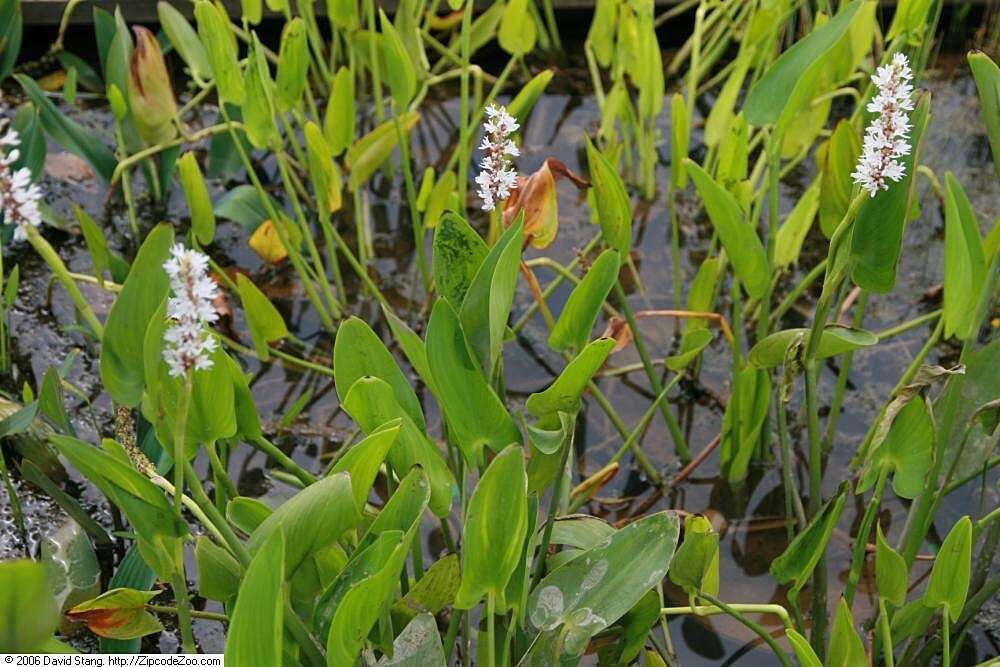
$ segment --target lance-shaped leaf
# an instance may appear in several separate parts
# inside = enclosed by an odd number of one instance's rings
[[[815,183],[803,194],[777,232],[774,255],[774,268],[787,268],[798,260],[802,245],[811,227],[819,207],[820,189]]]
[[[1000,177],[1000,67],[983,52],[973,51],[968,54],[968,61],[978,90],[981,107],[981,114],[986,124],[996,172]]]
[[[877,526],[876,545],[876,582],[878,596],[897,607],[901,607],[905,602],[907,590],[907,569],[903,556],[890,546],[885,538],[879,522]]]
[[[942,544],[935,559],[931,574],[923,600],[924,605],[948,614],[952,622],[956,622],[961,614],[967,598],[970,580],[971,556],[973,529],[969,516],[963,516],[953,527]]]
[[[455,440],[471,464],[480,461],[482,446],[487,445],[496,452],[510,444],[520,442],[520,434],[506,407],[486,381],[478,362],[473,356],[456,313],[445,299],[437,299],[427,328],[426,341],[427,362],[434,381],[437,396]]]
[[[105,326],[105,335],[102,343],[100,368],[103,385],[115,402],[127,406],[135,406],[140,402],[144,380],[143,363],[143,351],[145,328],[137,323],[149,323],[169,290],[169,279],[162,266],[169,256],[174,237],[172,227],[163,223],[149,233],[140,248],[127,278],[110,311]]]
[[[363,511],[373,483],[387,454],[400,432],[402,420],[398,419],[383,426],[353,446],[341,457],[340,457],[329,473],[347,472],[350,476],[353,494],[359,512]]]
[[[196,32],[181,12],[168,2],[161,0],[157,5],[157,13],[160,24],[170,43],[190,69],[193,75],[197,78],[206,81],[212,78],[212,70],[207,53]]]
[[[297,107],[305,90],[310,62],[305,21],[300,17],[296,17],[284,25],[282,33],[275,81],[277,94],[276,101],[279,111],[287,112]]]
[[[571,360],[552,384],[543,391],[534,393],[529,396],[526,403],[527,410],[540,419],[540,424],[545,428],[557,428],[559,424],[557,414],[561,412],[574,414],[580,410],[580,398],[589,381],[603,365],[615,344],[615,340],[611,338],[599,338],[583,348],[575,358]]]
[[[534,48],[537,37],[537,30],[534,18],[531,14],[528,0],[510,0],[505,7],[497,36],[501,48],[512,56],[523,56],[531,52]]]
[[[177,132],[173,120],[177,113],[176,103],[170,80],[159,44],[152,32],[140,25],[133,28],[136,39],[135,47],[130,55],[130,68],[128,80],[129,98],[133,121],[140,137],[148,144],[154,145],[166,142],[173,138]]]
[[[391,91],[393,101],[399,111],[406,109],[415,95],[417,83],[415,68],[408,51],[395,27],[386,15],[384,11],[380,9],[380,22],[382,34],[382,47],[385,66],[386,81]]]
[[[485,596],[494,595],[500,610],[507,610],[504,594],[507,584],[518,565],[527,531],[527,476],[525,470],[523,451],[519,445],[510,445],[494,458],[479,481],[470,499],[462,532],[462,578],[455,602],[456,609],[471,609]]]
[[[796,657],[802,667],[823,667],[823,663],[819,659],[807,638],[802,635],[792,628],[786,628],[785,633]]]
[[[778,122],[790,100],[795,99],[796,87],[809,84],[806,74],[810,67],[836,46],[848,29],[854,14],[862,4],[862,0],[853,0],[829,21],[800,40],[782,54],[750,89],[743,107],[743,113],[751,124],[759,126]]]
[[[749,363],[758,368],[775,368],[783,363],[789,347],[798,340],[807,343],[810,330],[801,328],[781,330],[760,341],[752,348],[748,357]],[[830,325],[823,329],[816,357],[820,359],[834,356],[877,344],[879,338],[867,331],[838,325]]]
[[[243,79],[246,92],[246,100],[241,108],[246,135],[255,148],[267,148],[278,133],[274,118],[275,110],[275,98],[274,84],[271,78],[270,67],[265,57],[263,48],[254,32],[247,56],[247,62],[243,75]]]
[[[745,285],[747,291],[751,296],[759,298],[767,291],[770,281],[770,273],[767,256],[755,229],[744,218],[743,211],[733,195],[717,183],[696,162],[685,158],[685,163],[703,201],[711,221],[733,265],[735,271]]]
[[[309,173],[317,199],[316,205],[322,219],[327,220],[330,214],[339,210],[342,205],[342,183],[340,173],[332,157],[332,152],[319,126],[310,121],[306,123],[304,134],[306,142]]]
[[[238,50],[236,38],[229,20],[220,8],[208,0],[199,0],[195,5],[195,15],[201,42],[205,46],[221,102],[242,105],[245,99],[246,93],[237,60]]]
[[[580,656],[592,636],[614,623],[633,607],[647,591],[661,582],[671,562],[679,531],[677,515],[669,512],[661,512],[642,518],[613,533],[566,564],[550,572],[530,594],[527,609],[531,626],[540,632],[531,653],[537,664],[559,664],[559,657]]]
[[[128,588],[116,588],[88,601],[78,604],[65,613],[72,620],[84,622],[92,632],[102,637],[123,640],[135,639],[164,630],[163,626],[145,607],[146,603],[158,595],[160,591],[141,591]]]
[[[587,154],[593,193],[593,200],[604,240],[610,247],[618,251],[621,257],[627,257],[631,249],[632,225],[632,217],[631,204],[623,180],[614,165],[587,139]]]
[[[508,113],[518,121],[519,125],[523,126],[535,105],[554,75],[554,69],[545,69],[537,74],[523,86],[507,105]]]
[[[500,359],[509,316],[516,288],[523,241],[524,215],[519,215],[517,219],[503,234],[480,265],[466,293],[459,311],[461,324],[473,352],[480,362],[486,377],[491,377]]]
[[[17,60],[23,35],[23,20],[20,2],[10,0],[0,4],[0,55],[0,80],[4,79],[9,75]]]
[[[242,303],[256,354],[263,361],[267,361],[270,357],[268,344],[283,339],[290,334],[281,314],[273,304],[250,279],[241,273],[237,275],[237,290]]]
[[[435,282],[439,294],[448,300],[456,309],[460,308],[467,292],[479,268],[489,253],[489,248],[477,232],[459,214],[449,212],[443,216],[434,234],[432,263]]]
[[[825,667],[855,667],[866,664],[868,662],[864,644],[855,627],[853,617],[849,606],[843,596],[839,601],[830,638],[830,644]]]
[[[345,163],[350,173],[349,183],[353,191],[368,181],[371,177],[391,156],[398,144],[398,137],[394,119],[380,125],[358,140],[348,148],[345,158]],[[404,135],[412,129],[420,119],[420,114],[416,111],[410,111],[397,120],[402,126]]]
[[[229,601],[238,591],[243,574],[243,569],[239,563],[229,552],[217,545],[208,537],[202,535],[196,538],[195,555],[198,568],[198,574],[199,584],[198,589],[199,595],[216,601],[225,602]]]
[[[685,591],[694,600],[700,590],[713,596],[718,593],[719,581],[719,535],[715,533],[709,520],[702,515],[691,515],[685,518],[683,541],[672,559],[669,571],[670,580]]]
[[[346,66],[339,69],[334,78],[331,96],[325,113],[323,130],[334,156],[340,155],[354,140],[356,118],[355,113],[355,91],[354,76],[351,70]]]
[[[671,99],[671,181],[674,188],[682,190],[687,186],[687,173],[684,161],[689,152],[690,136],[690,123],[687,105],[683,96],[680,92],[676,92]]]
[[[284,532],[285,556],[285,573],[289,577],[314,554],[335,543],[345,531],[355,526],[360,518],[353,496],[350,477],[342,472],[327,477],[305,488],[280,506],[259,525],[251,534],[247,547],[253,553],[259,551],[275,532]]]
[[[239,593],[231,616],[225,648],[225,659],[228,663],[250,667],[271,667],[282,664],[285,587],[283,575],[287,566],[285,559],[285,540],[281,531],[274,531],[260,545],[249,566],[240,586]]]
[[[771,563],[770,572],[780,584],[792,583],[791,592],[796,595],[808,581],[820,558],[824,552],[842,511],[849,485],[846,481],[841,485],[836,496],[830,499],[810,522],[806,529],[797,535],[782,554]]]
[[[558,351],[570,349],[581,351],[589,339],[601,309],[610,291],[618,278],[620,263],[620,254],[612,249],[606,249],[594,262],[578,285],[572,291],[548,339],[549,346]]]
[[[402,419],[401,432],[387,455],[393,470],[400,474],[418,465],[425,471],[431,488],[430,508],[438,517],[446,516],[450,510],[455,480],[437,445],[429,438],[424,430],[418,426],[401,406],[389,385],[381,379],[366,376],[359,379],[351,386],[343,400],[343,407],[367,434],[372,434],[382,427],[398,419]]]
[[[391,387],[398,403],[404,408],[408,416],[422,429],[427,428],[419,400],[409,382],[382,341],[366,322],[356,317],[351,317],[340,325],[335,339],[333,360],[335,382],[338,395],[342,402],[356,381],[367,375],[384,381]]]
[[[853,262],[852,278],[859,287],[873,292],[886,293],[894,287],[903,234],[908,216],[911,212],[915,169],[921,148],[923,135],[929,119],[930,95],[922,92],[918,103],[910,118],[912,127],[910,143],[914,148],[900,160],[905,173],[901,181],[890,181],[888,190],[878,192],[875,197],[866,199],[859,209],[853,227],[850,248],[850,255]]]
[[[821,172],[820,179],[819,214],[821,229],[827,237],[831,236],[849,208],[853,185],[851,175],[861,150],[856,130],[847,120],[840,120],[829,140],[822,144],[817,154],[817,162]]]
[[[977,306],[986,276],[986,259],[975,213],[961,185],[949,170],[946,176],[945,216],[944,305],[944,332],[946,339],[953,335],[963,341],[978,333]]]
[[[178,175],[190,212],[192,228],[199,243],[203,245],[208,245],[214,240],[216,222],[211,200],[202,173],[195,156],[192,152],[186,152],[178,162]]]

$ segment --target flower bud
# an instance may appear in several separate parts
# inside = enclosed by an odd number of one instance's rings
[[[172,139],[177,133],[172,121],[177,112],[176,104],[170,80],[158,42],[153,33],[143,27],[135,27],[136,45],[131,55],[129,83],[129,94],[133,120],[139,134],[146,143],[153,145]]]

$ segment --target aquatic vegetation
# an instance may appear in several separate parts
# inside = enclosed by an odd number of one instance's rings
[[[686,0],[663,10],[650,0],[598,0],[582,46],[563,38],[553,2],[399,2],[391,15],[371,1],[243,2],[236,17],[220,2],[158,3],[159,30],[128,26],[125,12],[92,11],[96,51],[74,54],[70,2],[52,48],[37,62],[24,55],[20,0],[0,0],[0,83],[14,107],[0,121],[0,216],[4,255],[37,272],[22,286],[19,265],[2,279],[0,474],[15,533],[28,545],[29,499],[40,497],[63,516],[36,553],[0,562],[0,652],[63,652],[95,634],[102,652],[136,653],[143,649],[224,652],[229,665],[675,665],[691,627],[716,617],[721,634],[703,632],[702,660],[722,661],[721,636],[749,663],[816,666],[970,664],[980,611],[1000,590],[993,562],[1000,534],[997,494],[1000,226],[959,172],[937,173],[926,145],[936,123],[929,78],[943,3],[902,0],[888,21],[876,0]],[[943,276],[914,314],[888,308],[916,230],[932,237],[943,228],[941,254],[920,250]],[[975,130],[1000,175],[1000,70],[985,52],[965,57],[979,97]],[[554,125],[571,146],[537,138],[546,92],[581,85],[594,97],[586,123]],[[15,355],[26,334],[11,335],[29,302],[44,312],[59,363],[40,369]],[[100,198],[63,201],[52,165],[67,154]],[[892,379],[865,365],[900,338],[912,342]],[[322,404],[334,413],[316,436],[296,434]],[[703,504],[695,475],[718,474]],[[252,456],[267,492],[243,473]],[[84,113],[107,120],[107,133],[94,132]],[[708,403],[704,424],[691,417],[695,402]],[[752,504],[770,508],[758,529]],[[388,248],[392,225],[405,244]]]

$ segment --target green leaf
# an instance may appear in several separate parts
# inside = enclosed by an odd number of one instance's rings
[[[670,356],[666,359],[665,366],[671,370],[680,371],[686,367],[710,344],[713,339],[713,335],[711,331],[706,328],[700,328],[686,332],[682,338],[680,350],[678,354]]]
[[[240,185],[230,190],[215,203],[215,212],[218,217],[231,220],[252,231],[270,217],[267,208],[253,185]]]
[[[684,527],[684,539],[674,555],[669,570],[669,577],[672,582],[683,589],[693,598],[700,590],[712,595],[718,594],[719,576],[719,535],[713,531],[711,522],[702,515],[691,515],[685,518]]]
[[[160,0],[157,4],[157,12],[160,24],[171,44],[190,69],[195,77],[205,81],[212,79],[212,70],[207,53],[199,38],[197,33],[181,12],[168,2]]]
[[[687,105],[682,94],[677,92],[671,97],[671,179],[673,187],[677,189],[684,189],[687,184],[687,173],[684,160],[688,156],[690,139],[690,124]]]
[[[416,72],[409,54],[396,29],[380,7],[380,22],[382,34],[382,47],[386,67],[385,76],[395,105],[398,110],[406,109],[416,93]]]
[[[507,105],[508,113],[516,119],[519,125],[523,126],[535,105],[554,76],[554,69],[544,69],[523,85]]]
[[[270,358],[269,349],[269,343],[286,338],[289,332],[281,314],[273,304],[248,277],[241,273],[237,277],[237,290],[243,306],[255,351],[262,361],[266,361]]]
[[[271,667],[282,664],[285,590],[283,573],[286,569],[284,536],[281,531],[274,531],[261,543],[249,566],[240,586],[228,629],[225,650],[225,659],[227,663],[249,667]]]
[[[336,463],[329,474],[344,472],[349,474],[355,501],[359,514],[363,511],[368,497],[381,465],[400,432],[402,420],[388,423],[350,448]]]
[[[111,150],[104,145],[97,136],[82,127],[57,108],[33,80],[22,74],[17,74],[13,77],[18,81],[27,96],[38,110],[42,126],[53,141],[66,150],[85,160],[105,182],[109,182],[117,164],[117,160]]]
[[[215,218],[210,197],[201,170],[193,153],[187,151],[178,162],[178,175],[191,215],[191,223],[194,234],[200,244],[207,245],[212,243],[215,233]]]
[[[454,308],[459,309],[478,270],[489,253],[489,249],[484,241],[462,216],[449,212],[443,216],[434,234],[432,263],[434,280],[439,294],[448,300]]]
[[[530,394],[525,405],[526,409],[534,415],[554,427],[558,425],[557,412],[576,414],[581,408],[580,398],[594,374],[602,367],[615,344],[615,340],[611,338],[600,338],[585,346],[576,357],[570,361],[553,383],[543,391]]]
[[[59,623],[59,609],[50,589],[48,572],[45,565],[27,560],[10,560],[0,562],[0,651],[7,653],[30,653],[39,649],[54,633]]]
[[[965,605],[969,589],[971,561],[972,537],[973,533],[972,522],[968,516],[963,516],[953,527],[942,544],[935,559],[923,601],[924,605],[948,614],[952,622],[957,622]]]
[[[0,32],[0,81],[6,78],[12,70],[17,60],[23,35],[23,21],[20,2],[16,0],[6,0],[0,4]]]
[[[339,473],[327,477],[305,488],[275,510],[252,533],[247,545],[252,554],[259,551],[275,531],[284,533],[285,555],[284,559],[286,577],[290,578],[312,555],[334,544],[345,531],[355,526],[360,518],[354,499],[350,478],[347,474]]]
[[[823,143],[817,153],[817,161],[821,172],[820,179],[819,217],[821,230],[828,238],[832,235],[848,210],[854,185],[850,175],[854,168],[861,150],[856,130],[847,120],[840,120],[829,140]]]
[[[501,357],[504,336],[517,284],[519,263],[524,242],[523,238],[524,218],[523,213],[518,215],[516,222],[507,229],[481,263],[466,293],[459,311],[462,326],[470,346],[487,376],[491,376]]]
[[[101,637],[122,640],[134,639],[162,631],[163,627],[154,615],[145,610],[145,606],[150,600],[158,595],[160,591],[143,591],[127,588],[117,588],[108,591],[98,597],[75,606],[65,613],[72,620],[85,622],[90,630]]]
[[[862,0],[854,0],[845,6],[830,20],[794,44],[779,57],[750,89],[743,107],[743,112],[748,122],[758,126],[777,122],[799,86],[804,82],[808,84],[807,69],[834,48],[847,31],[855,13],[862,4]]]
[[[349,68],[345,66],[339,69],[334,78],[332,91],[324,118],[323,130],[331,149],[332,155],[339,156],[352,142],[354,138],[356,120],[355,113],[355,87],[353,74]]]
[[[459,558],[457,554],[451,553],[436,561],[432,565],[401,599],[395,602],[391,609],[394,625],[401,626],[408,622],[421,613],[436,614],[453,602],[460,583],[460,575]]]
[[[850,608],[845,599],[841,597],[837,609],[830,638],[830,644],[825,667],[855,667],[869,663],[863,642],[856,629]]]
[[[875,197],[866,199],[859,209],[853,227],[850,249],[851,258],[854,263],[852,278],[859,287],[876,293],[887,293],[894,287],[903,234],[908,216],[912,207],[914,184],[914,173],[922,143],[922,138],[929,119],[930,95],[924,92],[910,117],[912,128],[910,139],[913,149],[900,160],[906,173],[899,182],[890,182],[888,190],[879,192]]]
[[[446,516],[450,510],[455,480],[438,447],[412,419],[401,406],[389,385],[381,379],[367,376],[359,379],[351,386],[343,400],[343,407],[366,433],[370,434],[394,420],[402,419],[401,431],[393,447],[389,450],[388,459],[394,470],[401,474],[417,464],[426,472],[431,489],[431,510],[439,517]]]
[[[604,241],[612,248],[618,251],[620,257],[628,257],[631,248],[632,224],[632,214],[630,201],[622,179],[614,165],[593,144],[588,137],[587,142],[587,152],[595,206]]]
[[[798,260],[802,245],[812,225],[813,221],[820,206],[821,192],[820,187],[813,185],[800,198],[779,229],[776,236],[774,256],[774,268],[787,268]]]
[[[263,12],[263,4],[262,0],[241,0],[242,17],[247,23],[255,25],[261,21]]]
[[[441,638],[434,616],[429,613],[423,613],[413,618],[396,638],[393,643],[393,657],[385,656],[377,663],[377,667],[426,667],[436,665],[443,665],[447,662],[441,642]]]
[[[495,596],[498,610],[506,610],[505,589],[521,558],[527,527],[527,478],[522,447],[512,444],[496,456],[480,479],[469,501],[462,533],[462,567],[461,584],[456,596],[455,607],[459,609],[472,609],[485,595]]]
[[[429,193],[424,211],[423,222],[426,229],[436,229],[445,212],[455,195],[457,178],[454,171],[445,171],[437,180]]]
[[[736,57],[736,63],[732,72],[728,77],[719,92],[712,106],[705,124],[705,144],[710,147],[716,147],[728,133],[730,125],[734,117],[733,112],[737,97],[741,91],[748,70],[753,59],[750,53],[742,52]],[[764,9],[759,10],[762,14]]]
[[[109,587],[128,587],[140,590],[149,590],[155,582],[156,578],[155,574],[142,559],[138,547],[133,545],[119,564],[109,583]],[[141,647],[141,642],[137,639],[124,641],[101,638],[99,644],[100,652],[105,653],[138,653]]]
[[[498,40],[501,48],[512,56],[523,56],[529,53],[534,49],[537,37],[537,30],[534,19],[529,10],[529,0],[509,0],[503,12],[498,33]]]
[[[983,52],[973,51],[968,54],[968,60],[979,94],[981,114],[986,124],[992,154],[997,175],[1000,176],[1000,67]]]
[[[41,388],[38,397],[38,405],[41,412],[49,421],[65,433],[75,436],[75,431],[66,410],[62,394],[62,380],[56,367],[50,366],[45,372]]]
[[[808,342],[809,330],[804,328],[794,328],[780,331],[770,335],[756,344],[749,353],[748,360],[751,365],[763,369],[777,367],[784,363],[787,349],[799,339],[805,346]],[[877,344],[879,339],[868,331],[837,325],[828,325],[822,332],[816,358],[820,359],[834,356]]]
[[[396,120],[388,120],[359,139],[346,150],[345,163],[350,173],[349,181],[351,189],[355,190],[367,182],[374,174],[392,155],[398,145],[398,137],[395,126]],[[416,124],[421,117],[418,111],[410,111],[398,118],[405,136]]]
[[[845,481],[841,486],[837,494],[827,502],[816,516],[812,518],[805,530],[799,533],[780,556],[772,561],[770,571],[779,584],[792,583],[791,592],[796,595],[809,580],[813,571],[824,552],[842,511],[849,484]]]
[[[169,290],[169,279],[162,266],[168,258],[174,239],[173,228],[167,224],[160,224],[149,233],[138,252],[125,282],[108,315],[101,349],[100,374],[105,388],[115,402],[127,406],[135,406],[140,402],[144,380],[143,350],[146,327],[137,323],[149,323]]]
[[[739,371],[738,400],[732,400],[728,403],[723,421],[721,459],[722,467],[731,483],[736,483],[746,478],[751,460],[756,450],[762,429],[770,409],[771,381],[768,373],[751,365],[746,365]],[[734,429],[734,415],[738,416],[736,423],[739,429]]]
[[[573,350],[582,350],[589,339],[602,307],[608,295],[618,278],[620,263],[620,254],[612,249],[607,249],[596,259],[580,282],[572,291],[548,339],[549,346],[556,351]]]
[[[279,57],[275,80],[276,86],[276,101],[278,110],[284,114],[298,106],[307,83],[307,78],[310,61],[305,21],[300,17],[296,17],[286,23],[282,31],[279,53]]]
[[[270,75],[270,69],[261,44],[254,33],[247,55],[247,62],[243,75],[246,98],[241,109],[246,136],[255,148],[268,148],[279,133],[274,119],[275,111],[275,87]]]
[[[28,168],[31,174],[32,181],[37,182],[42,176],[47,153],[46,139],[39,112],[33,104],[29,103],[18,108],[10,122],[10,127],[17,131],[21,142],[18,147],[21,153],[20,157],[10,165],[13,169]]]
[[[541,664],[559,664],[559,657],[578,656],[582,654],[591,637],[614,623],[633,607],[653,587],[663,579],[671,562],[679,531],[678,516],[669,512],[660,512],[640,519],[615,532],[565,565],[549,573],[530,594],[527,607],[530,624],[541,633],[531,651]]]
[[[201,43],[206,47],[207,56],[212,70],[219,98],[222,103],[231,103],[238,106],[243,104],[246,98],[246,92],[238,63],[238,47],[234,33],[228,17],[221,9],[209,0],[197,0],[194,11]]]
[[[879,596],[896,607],[900,607],[905,603],[907,590],[907,577],[908,569],[902,556],[888,544],[883,533],[880,523],[877,523],[876,556],[875,562],[877,591]]]
[[[446,300],[439,298],[435,304],[427,327],[426,350],[428,365],[433,378],[436,395],[446,417],[450,433],[469,462],[475,464],[481,460],[482,446],[487,445],[494,451],[499,451],[508,445],[521,441],[520,433],[505,406],[487,382],[473,356],[456,313]]]
[[[208,537],[201,535],[196,538],[195,553],[198,571],[198,592],[203,597],[225,603],[237,594],[243,576],[243,572],[239,562],[224,549],[213,542]]]
[[[269,507],[259,500],[242,496],[233,499],[227,504],[226,513],[227,519],[243,532],[249,534],[253,533],[273,512]]]
[[[390,386],[397,401],[414,423],[422,430],[427,428],[420,402],[406,377],[400,369],[392,355],[379,337],[366,322],[356,317],[351,317],[342,323],[337,332],[334,346],[333,361],[335,382],[338,395],[343,401],[355,382],[364,377],[368,376],[380,379]]]
[[[977,307],[986,277],[986,262],[985,253],[975,213],[962,187],[950,171],[946,174],[944,292],[944,334],[946,339],[953,335],[962,340],[966,340],[978,333]]]
[[[744,218],[743,211],[733,195],[718,184],[696,163],[689,159],[684,159],[704,204],[710,219],[733,265],[734,270],[743,282],[747,291],[752,297],[759,298],[767,291],[770,283],[770,273],[767,256],[755,229]]]
[[[107,241],[102,230],[89,214],[81,207],[73,205],[74,214],[80,225],[93,265],[95,275],[99,281],[103,282],[105,271],[111,271],[112,261],[112,255],[108,248]]]
[[[926,401],[919,396],[904,405],[895,416],[884,440],[877,442],[858,483],[858,491],[862,492],[871,487],[883,467],[888,467],[893,473],[893,489],[897,496],[913,500],[921,494],[925,487],[925,480],[933,462],[935,433],[936,428]]]
[[[785,633],[799,662],[802,667],[823,667],[822,663],[816,655],[808,639],[792,628],[786,628]]]

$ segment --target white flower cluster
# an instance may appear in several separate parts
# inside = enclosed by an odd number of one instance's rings
[[[898,160],[911,151],[908,134],[910,129],[908,112],[913,110],[913,87],[909,82],[913,76],[906,56],[896,52],[889,64],[880,66],[871,79],[879,91],[866,107],[869,112],[879,114],[866,129],[862,150],[856,169],[852,174],[853,180],[873,197],[881,190],[888,190],[887,178],[898,182],[905,174],[905,166]]]
[[[520,153],[516,144],[509,138],[520,126],[503,106],[490,105],[485,110],[487,119],[484,123],[484,137],[478,149],[487,152],[480,164],[482,170],[475,179],[479,187],[479,195],[483,202],[482,210],[493,211],[497,204],[508,198],[511,190],[517,187],[517,172],[511,168],[509,157],[517,157]]]
[[[218,287],[208,274],[208,257],[199,251],[187,249],[182,244],[175,244],[172,249],[170,258],[163,265],[170,279],[172,294],[167,305],[167,316],[171,321],[164,335],[166,345],[162,354],[173,377],[184,377],[190,370],[206,369],[212,366],[211,353],[217,348],[217,340],[205,330],[205,325],[216,321],[218,317],[214,302],[218,294]]]
[[[7,127],[7,119],[0,119],[0,212],[5,223],[15,225],[14,239],[21,242],[27,238],[25,229],[28,224],[37,228],[42,220],[38,205],[43,195],[37,185],[32,184],[30,170],[25,167],[15,170],[12,166],[18,159],[20,155],[19,149],[20,139],[16,130]]]

